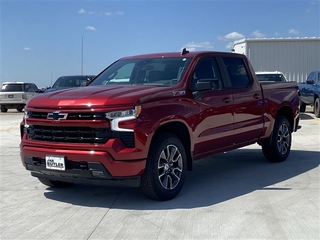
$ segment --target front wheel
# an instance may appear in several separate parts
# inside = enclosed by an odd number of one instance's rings
[[[292,133],[290,124],[286,118],[282,116],[281,116],[276,119],[273,131],[271,138],[271,144],[269,145],[263,145],[262,147],[263,153],[267,160],[271,162],[281,162],[286,160],[290,152],[291,146],[291,142],[292,138],[291,133]]]
[[[175,135],[168,133],[162,133],[157,136],[151,146],[147,160],[145,171],[141,178],[140,187],[145,196],[151,199],[164,201],[172,199],[178,195],[181,190],[185,180],[187,160],[185,159],[187,158],[184,147],[180,140]]]
[[[1,106],[1,112],[5,113],[6,112],[9,110],[4,106]]]
[[[319,98],[317,98],[314,103],[314,113],[317,118],[320,118],[320,103]]]
[[[300,100],[300,112],[305,112],[306,110],[306,104],[304,102]]]
[[[69,187],[73,185],[73,183],[58,181],[54,181],[42,178],[38,178],[41,183],[47,186],[57,188],[64,188]]]

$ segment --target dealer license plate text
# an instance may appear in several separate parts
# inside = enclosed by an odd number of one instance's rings
[[[45,163],[46,161],[46,169],[57,170],[64,171],[65,169],[65,160],[64,156],[46,156]]]

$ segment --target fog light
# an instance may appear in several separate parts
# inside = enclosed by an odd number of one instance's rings
[[[102,171],[92,170],[91,169],[91,173],[93,177],[97,177],[104,178],[105,176],[103,172]]]

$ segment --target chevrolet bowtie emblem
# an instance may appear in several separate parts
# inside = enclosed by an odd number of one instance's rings
[[[51,113],[48,113],[47,115],[47,119],[52,119],[54,121],[60,121],[62,119],[66,119],[68,115],[67,113],[60,113],[59,111],[55,111]]]

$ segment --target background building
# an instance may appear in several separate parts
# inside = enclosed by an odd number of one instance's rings
[[[283,72],[287,79],[291,81],[302,82],[306,80],[308,73],[315,70],[320,70],[320,37],[308,37],[304,38],[263,38],[253,39],[247,38],[235,41],[232,51],[236,53],[246,54],[252,64],[255,71],[279,71]]]

